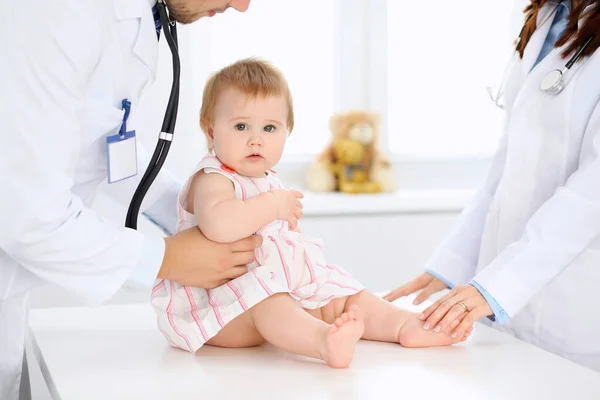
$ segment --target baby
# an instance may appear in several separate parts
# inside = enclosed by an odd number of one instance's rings
[[[464,337],[455,339],[445,334],[422,329],[422,323],[415,314],[399,308],[366,291],[360,283],[340,267],[327,263],[323,255],[321,241],[301,233],[297,222],[302,216],[301,192],[286,190],[272,168],[279,162],[288,136],[294,125],[292,98],[285,78],[273,66],[259,60],[245,59],[226,67],[211,77],[204,90],[200,120],[210,151],[194,169],[179,196],[179,230],[197,225],[207,238],[217,242],[232,242],[256,233],[263,236],[263,245],[256,252],[256,261],[249,265],[246,274],[212,290],[182,286],[172,281],[158,280],[152,292],[152,303],[157,315],[159,328],[171,345],[193,352],[205,344],[224,347],[247,347],[269,342],[285,351],[323,360],[332,367],[346,368],[352,360],[356,343],[361,339],[398,343],[410,347],[440,346],[466,340],[470,332]]]

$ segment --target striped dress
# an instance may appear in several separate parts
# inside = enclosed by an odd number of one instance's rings
[[[229,322],[263,300],[276,293],[287,293],[305,309],[321,308],[334,299],[356,294],[364,287],[348,273],[336,265],[328,264],[323,255],[321,241],[289,230],[287,221],[276,220],[262,227],[257,233],[263,235],[263,245],[256,250],[256,261],[248,266],[248,272],[242,276],[214,289],[204,289],[184,286],[168,280],[158,279],[152,291],[151,302],[157,316],[158,328],[172,346],[194,352],[215,335]],[[241,175],[221,163],[215,156],[206,155],[196,167],[179,195],[178,210],[178,231],[194,226],[193,216],[183,209],[181,200],[186,198],[191,178],[199,171],[220,174],[233,182],[236,197],[244,200],[272,189],[284,189],[283,185],[274,172],[268,171],[264,178],[252,178]]]

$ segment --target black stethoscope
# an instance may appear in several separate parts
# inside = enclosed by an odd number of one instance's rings
[[[125,226],[133,229],[137,229],[137,221],[140,207],[144,197],[157,176],[165,161],[172,141],[177,116],[179,96],[180,80],[180,62],[178,52],[178,46],[176,25],[175,21],[170,21],[164,0],[158,0],[157,5],[164,34],[169,46],[172,55],[173,73],[173,80],[169,99],[165,113],[162,126],[157,145],[145,173],[142,178],[133,196],[127,212]]]
[[[581,47],[569,60],[562,69],[558,69],[551,71],[547,74],[543,78],[540,85],[540,89],[544,92],[552,94],[558,94],[564,89],[565,85],[564,77],[564,73],[568,70],[578,61],[582,54],[592,41],[595,38],[592,35]]]
[[[562,69],[556,69],[551,71],[545,75],[540,84],[540,90],[545,93],[556,95],[560,93],[565,88],[564,74],[580,59],[581,55],[590,44],[594,38],[592,35],[568,61]],[[526,25],[530,17],[529,17],[520,31],[513,55],[505,70],[499,89],[496,95],[492,95],[491,89],[488,86],[487,90],[491,99],[501,110],[505,106],[499,102],[503,94],[507,74],[516,56],[519,45]],[[551,13],[542,25],[555,13]]]

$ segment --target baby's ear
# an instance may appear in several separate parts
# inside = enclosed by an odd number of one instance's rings
[[[211,149],[214,147],[214,132],[212,126],[208,126],[205,132],[205,134],[207,142],[208,147]]]

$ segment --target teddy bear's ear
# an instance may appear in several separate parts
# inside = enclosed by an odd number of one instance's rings
[[[371,113],[370,115],[369,113],[370,120],[373,126],[376,128],[378,127],[381,121],[380,115],[375,113]]]
[[[331,133],[335,135],[339,132],[340,128],[340,126],[344,118],[345,117],[341,114],[335,114],[330,117],[329,122],[329,129]]]

